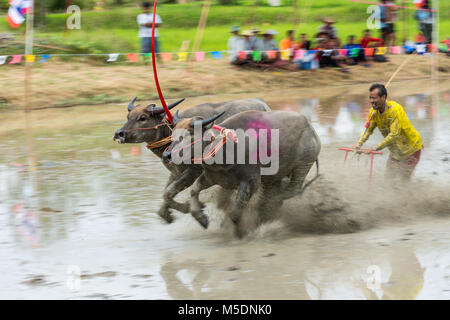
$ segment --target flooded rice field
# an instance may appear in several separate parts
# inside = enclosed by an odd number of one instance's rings
[[[393,99],[403,105],[410,119],[423,137],[425,148],[410,185],[393,185],[383,180],[387,152],[375,159],[372,183],[368,182],[368,157],[351,158],[343,165],[344,154],[337,147],[353,145],[362,130],[368,110],[367,96],[365,87],[360,94],[350,94],[343,90],[327,98],[306,99],[293,93],[286,99],[263,97],[273,109],[295,110],[309,116],[323,143],[320,159],[322,177],[300,197],[285,201],[278,220],[260,227],[243,239],[235,238],[226,216],[209,201],[206,211],[212,222],[206,231],[190,216],[174,212],[175,222],[168,225],[156,214],[162,202],[161,192],[169,175],[159,159],[142,145],[116,145],[112,139],[114,132],[126,121],[126,105],[67,108],[64,120],[75,123],[58,129],[52,118],[41,119],[37,127],[20,112],[15,115],[23,118],[24,128],[1,132],[0,146],[0,298],[9,299],[429,299],[450,299],[450,141],[450,90],[442,90],[434,101],[429,94],[391,93]],[[104,118],[78,125],[76,119],[82,113],[89,112],[89,108],[121,109],[121,121]],[[220,190],[214,189],[202,196],[205,201],[213,200]],[[368,146],[375,145],[382,138],[378,132],[368,141]],[[177,199],[187,199],[189,193],[185,191]]]

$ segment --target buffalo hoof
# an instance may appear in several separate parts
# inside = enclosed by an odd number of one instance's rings
[[[159,216],[163,219],[168,223],[172,223],[174,219],[173,218],[169,210],[167,209],[161,208],[159,212],[158,211]]]
[[[240,224],[239,224],[235,226],[234,233],[237,238],[241,239],[246,235],[246,231],[244,230]]]
[[[192,215],[199,223],[204,229],[207,229],[209,224],[209,219],[207,215],[206,215],[202,212],[194,212],[196,213],[192,213]]]

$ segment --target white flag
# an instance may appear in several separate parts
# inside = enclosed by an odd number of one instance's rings
[[[4,64],[8,56],[0,56],[0,65]]]
[[[118,53],[112,53],[114,54],[109,54],[109,60],[108,58],[107,62],[112,62],[116,61],[119,55]]]

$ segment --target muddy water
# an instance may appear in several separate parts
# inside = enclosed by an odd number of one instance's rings
[[[220,210],[209,204],[206,211],[211,218],[211,227],[205,231],[189,216],[175,213],[176,221],[170,225],[163,223],[156,214],[161,202],[160,190],[164,187],[168,174],[156,157],[140,145],[115,145],[112,140],[113,132],[123,124],[102,119],[95,123],[55,130],[49,118],[44,127],[2,133],[0,148],[0,299],[122,299],[126,298],[157,299],[450,299],[450,218],[448,189],[450,185],[450,157],[449,130],[450,90],[439,93],[439,104],[433,105],[428,94],[399,95],[394,98],[403,105],[424,140],[425,150],[409,187],[388,186],[382,181],[387,153],[375,159],[373,182],[368,184],[368,158],[350,158],[343,167],[343,153],[336,148],[352,144],[358,137],[368,110],[365,89],[361,95],[341,94],[323,99],[302,99],[293,93],[286,99],[265,98],[273,108],[299,111],[310,117],[323,142],[320,160],[322,177],[302,198],[286,202],[280,212],[280,219],[256,230],[243,240],[236,240]],[[381,136],[376,133],[369,143],[377,144]],[[77,116],[76,110],[67,114],[68,121]]]

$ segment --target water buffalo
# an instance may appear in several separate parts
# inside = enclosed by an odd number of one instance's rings
[[[136,97],[128,104],[128,120],[123,127],[115,132],[114,140],[120,143],[139,143],[146,142],[149,149],[157,156],[161,159],[165,149],[170,142],[172,126],[165,118],[164,109],[153,104],[146,106],[135,106]],[[163,193],[163,197],[164,201],[158,213],[164,219],[170,224],[173,220],[170,211],[171,208],[179,211],[183,213],[189,213],[189,203],[180,203],[174,200],[175,196],[193,184],[195,180],[199,177],[203,170],[201,165],[176,165],[167,162],[163,162],[165,166],[171,173]],[[231,116],[240,112],[251,110],[270,111],[269,107],[262,99],[252,98],[215,103],[207,103],[201,104],[182,112],[180,116],[187,117],[192,117],[197,116],[210,117],[217,113],[223,113],[216,121],[222,121]],[[199,221],[202,226],[206,227],[208,222],[200,216]],[[182,99],[170,105],[169,109],[173,108],[185,99]]]
[[[237,227],[236,230],[239,237],[245,233],[239,223],[243,211],[253,194],[262,186],[262,194],[258,206],[258,211],[260,223],[268,220],[274,211],[282,205],[283,201],[302,192],[305,179],[312,166],[316,161],[318,177],[318,157],[321,147],[320,139],[312,126],[305,116],[296,112],[286,111],[272,111],[268,112],[246,111],[228,118],[219,124],[220,127],[243,133],[238,138],[238,142],[234,144],[230,141],[226,141],[226,146],[232,145],[231,149],[223,147],[222,154],[216,153],[220,161],[202,162],[203,172],[197,179],[191,189],[191,214],[198,220],[204,215],[203,210],[204,205],[200,202],[199,197],[200,192],[214,185],[219,185],[226,189],[237,189],[237,194],[230,213],[230,217]],[[200,117],[180,118],[176,112],[174,120],[175,126],[173,133],[173,142],[163,154],[164,161],[175,162],[174,157],[181,159],[181,151],[185,152],[190,147],[188,158],[194,151],[195,144],[202,144],[202,150],[206,150],[222,139],[217,130],[212,129],[212,123],[220,114],[206,120]],[[278,166],[277,170],[268,174],[262,174],[262,169],[269,166],[259,158],[261,154],[258,149],[262,149],[265,145],[266,150],[274,156]],[[256,162],[250,139],[255,139],[248,132],[264,132],[260,129],[265,129],[267,133],[258,140]],[[195,130],[200,130],[204,140],[194,140]],[[237,161],[238,157],[242,156],[244,151],[244,162]],[[214,139],[204,138],[208,135],[216,137]],[[289,177],[289,182],[285,183],[285,177]],[[253,153],[253,162],[250,161]],[[208,145],[209,140],[213,141]]]

